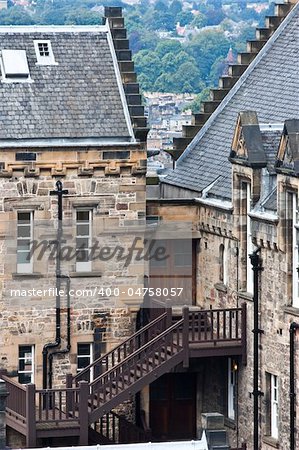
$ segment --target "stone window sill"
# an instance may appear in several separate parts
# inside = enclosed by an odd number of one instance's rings
[[[70,272],[70,275],[69,273],[70,278],[84,278],[101,277],[102,275],[102,273],[98,271],[95,271],[91,272]]]
[[[270,436],[264,436],[262,439],[264,443],[269,445],[273,447],[274,448],[279,448],[279,441],[276,439]]]
[[[298,308],[291,306],[287,306],[285,307],[284,308],[284,313],[292,315],[297,316],[299,317],[299,308]]]
[[[238,294],[239,298],[240,298],[247,301],[253,301],[253,294],[250,293],[245,291],[239,291]]]
[[[229,428],[233,430],[237,429],[236,428],[236,424],[234,420],[227,417],[225,417],[224,420],[224,425]]]
[[[215,283],[214,288],[215,286],[215,289],[221,292],[227,293],[227,286],[221,282],[217,282],[219,283]]]
[[[37,272],[32,272],[34,273],[12,273],[12,277],[13,279],[28,278],[43,278],[43,275],[41,273]]]

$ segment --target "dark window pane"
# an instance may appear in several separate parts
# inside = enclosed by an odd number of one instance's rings
[[[89,355],[90,353],[90,344],[86,343],[88,344],[78,344],[77,354],[80,355]]]
[[[78,369],[82,369],[86,367],[90,364],[90,358],[88,357],[83,357],[81,358],[82,357],[78,358],[77,363],[77,367]]]
[[[19,383],[24,384],[32,383],[31,382],[31,374],[23,373],[19,373],[18,375],[18,379]]]
[[[87,209],[86,211],[77,211],[77,221],[80,222],[87,222],[89,221],[89,217],[90,213]]]
[[[30,223],[31,213],[29,212],[21,212],[23,213],[18,213],[18,222],[22,223],[23,224],[28,224]]]
[[[30,353],[31,355],[32,351],[32,347],[30,346],[20,346],[19,349],[19,356],[20,358],[25,357]]]

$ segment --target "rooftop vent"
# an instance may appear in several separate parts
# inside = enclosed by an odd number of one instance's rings
[[[30,78],[29,69],[27,60],[26,51],[24,50],[13,50],[3,49],[1,52],[1,56],[0,60],[2,76],[3,79],[12,80],[12,81],[17,80],[26,80]]]
[[[35,40],[34,43],[35,50],[37,59],[37,63],[35,64],[42,65],[58,65],[55,61],[54,55],[52,49],[51,42],[48,40]]]

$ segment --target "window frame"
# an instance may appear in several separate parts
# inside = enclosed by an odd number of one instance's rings
[[[298,273],[299,265],[299,244],[298,240],[299,236],[299,219],[298,202],[298,198],[296,192],[291,196],[293,197],[292,208],[292,303],[293,307],[299,308],[299,271]]]
[[[279,381],[278,376],[270,373],[270,429],[270,434],[273,438],[278,440],[279,436]]]
[[[51,42],[52,41],[44,39],[40,39],[42,40],[34,40],[34,47],[36,55],[37,60],[36,65],[42,65],[46,66],[53,65],[58,65],[58,64],[55,60],[55,59],[52,48]],[[41,55],[39,46],[40,44],[49,46],[48,47],[48,49],[49,55],[46,56],[42,55]]]
[[[28,250],[21,250],[17,247],[19,247],[19,242],[28,240],[29,238],[30,243],[29,252],[31,252],[33,237],[34,211],[19,210],[17,213],[17,245],[16,254],[17,258],[16,265],[16,272],[19,274],[28,274],[33,273],[33,254],[30,258],[30,261],[23,263],[18,263],[18,255],[22,253],[28,253]],[[18,237],[20,227],[23,228],[27,227],[29,225],[30,229],[30,237]],[[26,223],[20,223],[19,214],[30,214],[30,219],[29,224]]]
[[[35,375],[35,346],[30,344],[26,345],[27,344],[22,344],[18,346],[18,382],[21,384],[32,384],[34,383]],[[20,348],[23,347],[31,347],[31,367],[32,369],[30,371],[26,370],[20,370],[20,361],[22,360],[26,361],[27,357],[20,357]],[[21,383],[19,375],[21,374],[31,374],[31,381],[28,383]]]
[[[230,356],[228,359],[228,369],[227,376],[228,374],[227,381],[228,381],[227,386],[227,416],[229,419],[234,421],[236,418],[236,395],[237,375],[237,371],[233,369],[233,365],[234,361],[233,360]]]
[[[89,254],[91,249],[92,243],[92,226],[93,212],[91,208],[87,208],[81,207],[83,208],[76,208],[75,214],[76,214],[75,220],[76,226],[76,263],[75,261],[76,272],[91,272],[92,270],[92,262],[91,260],[87,261],[78,261],[78,252],[80,249],[77,245],[77,239],[79,238],[83,239],[87,237],[88,237],[88,246]],[[78,224],[83,225],[84,225],[88,224],[89,228],[89,234],[87,235],[79,235],[77,234],[77,230]],[[89,217],[88,222],[78,222],[78,216],[77,216],[79,212],[87,212],[89,213]]]
[[[251,207],[251,184],[246,182],[246,260],[247,264],[246,267],[246,291],[251,294],[253,294],[253,272],[250,257],[249,255],[253,253],[253,247],[251,229],[251,219],[249,215]]]
[[[86,368],[86,367],[94,362],[94,346],[93,342],[77,342],[77,360],[76,358],[77,370],[76,368],[77,373],[79,373]],[[89,353],[88,355],[84,354],[85,355],[79,355],[79,349],[80,345],[89,345]],[[80,359],[81,358],[89,358],[89,364],[83,368],[78,368],[78,359]],[[90,380],[88,381],[92,382],[94,378],[94,369],[93,366],[90,370]]]

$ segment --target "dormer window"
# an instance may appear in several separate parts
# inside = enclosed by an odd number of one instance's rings
[[[0,62],[2,77],[2,81],[15,82],[26,81],[30,80],[30,76],[28,63],[26,54],[26,50],[19,50],[3,49],[1,52]]]
[[[34,41],[35,50],[37,59],[37,65],[58,65],[56,64],[50,40],[41,40],[43,41],[37,40],[39,41]]]

